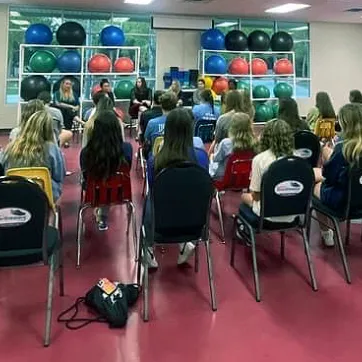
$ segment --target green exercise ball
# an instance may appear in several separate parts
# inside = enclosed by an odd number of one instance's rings
[[[278,102],[276,102],[272,105],[273,113],[274,118],[277,118],[279,113],[279,106]]]
[[[247,82],[243,81],[238,81],[237,85],[237,89],[240,90],[245,90],[250,91],[250,86]]]
[[[273,109],[271,105],[267,103],[259,103],[255,105],[255,122],[266,122],[272,119],[273,119]]]
[[[293,88],[290,84],[283,82],[281,82],[275,85],[273,92],[274,90],[274,93],[275,97],[280,98],[287,98],[292,97],[293,93]]]
[[[32,72],[37,73],[51,73],[56,67],[56,59],[55,55],[51,52],[47,50],[39,50],[34,53],[31,57],[29,61],[29,66]]]
[[[117,83],[115,88],[114,91],[115,95],[117,99],[130,99],[131,93],[131,91],[134,86],[133,82],[132,82],[129,80],[122,80]]]
[[[262,85],[258,85],[254,87],[253,92],[253,98],[258,99],[266,99],[270,98],[270,91],[266,86]]]

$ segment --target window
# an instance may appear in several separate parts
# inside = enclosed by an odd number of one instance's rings
[[[155,59],[156,40],[155,35],[151,27],[151,18],[147,16],[134,16],[108,12],[83,11],[69,10],[48,9],[20,6],[11,6],[9,17],[7,84],[6,95],[6,103],[18,103],[19,45],[24,43],[24,35],[26,30],[30,24],[39,23],[43,23],[49,26],[52,30],[54,34],[54,38],[53,43],[56,44],[55,32],[60,25],[67,21],[74,21],[80,23],[85,29],[87,36],[87,41],[86,45],[95,46],[99,45],[99,34],[104,27],[113,24],[123,29],[126,37],[126,46],[140,46],[140,75],[145,77],[150,86],[154,84],[156,76]],[[25,65],[34,51],[29,48],[24,54]],[[120,56],[126,56],[131,55],[124,51]],[[56,81],[57,76],[52,76]],[[57,53],[56,49],[53,53]]]

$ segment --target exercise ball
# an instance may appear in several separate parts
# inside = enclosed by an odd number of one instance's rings
[[[277,83],[273,90],[275,97],[280,98],[285,98],[292,97],[293,93],[293,87],[289,84],[284,82],[280,82],[278,83]]]
[[[95,95],[94,94],[99,92],[103,90],[102,89],[100,85],[101,84],[97,84],[93,86],[91,92],[91,96]]]
[[[52,43],[53,35],[51,30],[47,25],[38,23],[39,24],[33,24],[28,27],[25,33],[25,43],[28,44],[37,44],[48,45]]]
[[[256,30],[249,34],[248,39],[248,47],[250,51],[266,51],[269,49],[270,43],[270,39],[269,35],[265,32],[260,30]]]
[[[30,101],[28,100],[36,99],[39,94],[43,91],[49,91],[49,93],[51,89],[51,85],[50,83],[44,76],[38,75],[34,75],[26,77],[22,80],[21,85],[20,94],[21,98],[25,101]]]
[[[111,25],[102,29],[101,33],[100,34],[100,40],[102,45],[105,46],[123,46],[125,43],[125,36],[123,30],[116,26]]]
[[[81,57],[78,51],[74,50],[64,51],[58,58],[57,61],[57,65],[59,72],[64,73],[77,73],[81,71]]]
[[[255,106],[255,122],[266,122],[272,119],[273,119],[273,110],[272,106],[268,103],[257,103]]]
[[[223,33],[218,29],[209,29],[201,35],[201,46],[203,49],[216,50],[223,50],[225,47],[225,37]]]
[[[56,67],[56,59],[55,55],[51,52],[47,50],[37,50],[31,57],[29,61],[29,66],[32,72],[39,73],[51,73]]]
[[[212,89],[217,95],[221,95],[224,92],[228,90],[228,79],[224,77],[219,77],[215,79],[213,83]]]
[[[267,74],[268,66],[267,68],[267,63],[262,59],[258,58],[254,58],[252,61],[251,67],[253,76],[254,75],[263,75]]]
[[[289,33],[282,31],[273,34],[270,44],[273,51],[277,51],[281,52],[286,51],[291,51],[293,47],[294,44],[292,36]]]
[[[63,77],[53,84],[53,92],[55,92],[59,90],[61,82],[65,79],[67,79],[71,80],[74,93],[79,96],[80,94],[80,82],[78,78],[74,76],[71,76],[67,75]]]
[[[273,113],[273,117],[276,118],[278,117],[279,113],[279,106],[278,102],[276,102],[272,105]]]
[[[274,71],[275,73],[280,75],[281,74],[288,75],[293,74],[293,66],[291,62],[287,59],[286,58],[282,58],[282,59],[277,60],[274,65]]]
[[[242,31],[238,30],[233,30],[229,32],[228,32],[225,38],[225,47],[227,50],[234,51],[244,51],[247,49],[248,45],[248,39],[246,35]]]
[[[132,88],[133,90],[134,84],[129,80],[122,80],[117,83],[115,88],[114,91],[115,95],[117,99],[130,99],[131,93]]]
[[[247,82],[243,81],[238,81],[237,85],[237,89],[240,90],[245,90],[249,92],[250,90],[250,86]]]
[[[130,58],[126,57],[121,57],[117,59],[114,64],[114,70],[115,72],[124,73],[133,73],[134,71],[134,63]]]
[[[56,33],[56,38],[59,44],[62,45],[69,45],[80,46],[84,44],[86,39],[86,34],[84,28],[78,23],[70,21],[71,22],[66,22],[61,25],[58,29]]]
[[[213,84],[213,80],[214,81],[212,77],[207,76],[203,78],[203,79],[205,83],[205,88],[207,89],[211,89]]]
[[[112,64],[110,58],[107,56],[103,54],[94,54],[88,62],[88,66],[89,72],[94,73],[106,73],[111,71]]]
[[[237,57],[239,58],[234,58],[229,64],[228,72],[231,74],[238,75],[245,75],[249,74],[249,65],[247,61],[243,58],[241,58]]]
[[[253,92],[253,98],[260,99],[266,99],[270,98],[270,91],[266,86],[262,85],[258,85],[254,87]]]
[[[206,59],[205,64],[205,69],[206,73],[211,74],[225,74],[227,71],[227,65],[226,61],[222,56],[218,55],[212,55]]]

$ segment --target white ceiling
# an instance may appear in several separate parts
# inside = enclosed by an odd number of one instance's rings
[[[151,4],[146,6],[128,5],[123,3],[123,0],[103,0],[99,1],[91,0],[14,0],[10,3],[19,4],[55,6],[65,8],[76,8],[108,10],[133,13],[137,12],[148,13],[158,13],[213,16],[226,17],[253,17],[269,19],[276,19],[310,21],[351,22],[362,23],[362,13],[346,13],[345,10],[352,8],[362,8],[362,0],[255,0],[212,0],[207,3],[194,3],[183,0],[154,0]],[[288,2],[306,3],[312,6],[308,9],[299,11],[289,14],[275,16],[264,13],[267,8],[283,4]]]

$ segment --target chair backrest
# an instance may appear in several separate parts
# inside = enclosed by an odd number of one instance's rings
[[[292,156],[279,159],[273,162],[265,173],[262,178],[261,193],[261,226],[262,228],[263,219],[269,217],[273,217],[295,215],[309,215],[310,202],[314,185],[314,175],[312,167],[302,159],[296,156]]]
[[[4,176],[0,178],[0,252],[7,252],[16,250],[33,249],[43,249],[44,262],[47,262],[47,242],[45,232],[48,222],[49,209],[50,207],[47,196],[43,190],[34,182],[19,176]]]
[[[20,176],[33,181],[38,184],[41,188],[46,194],[48,198],[49,202],[53,209],[55,208],[52,189],[52,185],[50,173],[47,167],[27,167],[25,168],[12,168],[7,170],[6,173],[7,176]]]
[[[295,133],[294,138],[295,148],[294,155],[302,158],[309,162],[312,167],[317,167],[320,156],[320,152],[321,148],[319,139],[313,132],[303,130]]]
[[[164,139],[164,137],[162,136],[157,136],[154,140],[153,145],[152,152],[154,156],[160,151],[163,145]]]
[[[249,188],[250,180],[250,176],[252,164],[252,160],[256,154],[252,151],[247,150],[245,151],[241,151],[233,152],[228,158],[226,165],[223,181],[223,189],[236,190],[241,190]]]
[[[153,205],[153,210],[154,232],[169,237],[175,237],[183,235],[187,235],[197,239],[201,237],[208,226],[210,206],[214,191],[213,183],[209,174],[205,169],[191,162],[183,162],[162,170],[156,177],[151,194]]]
[[[130,174],[130,167],[126,164],[122,164],[116,174],[105,180],[94,180],[85,173],[86,183],[86,189],[83,198],[83,202],[94,207],[106,206],[125,203],[132,200],[132,192]]]
[[[216,123],[216,118],[208,117],[210,118],[203,118],[195,123],[195,137],[200,137],[204,143],[210,142],[213,140]]]
[[[345,212],[345,218],[349,218],[358,211],[362,211],[362,167],[355,166],[350,168],[348,175],[349,178],[348,183],[348,190],[346,207]]]
[[[315,133],[319,138],[324,139],[330,140],[334,138],[336,133],[335,130],[335,121],[337,121],[333,118],[319,118],[316,123],[315,128]]]

